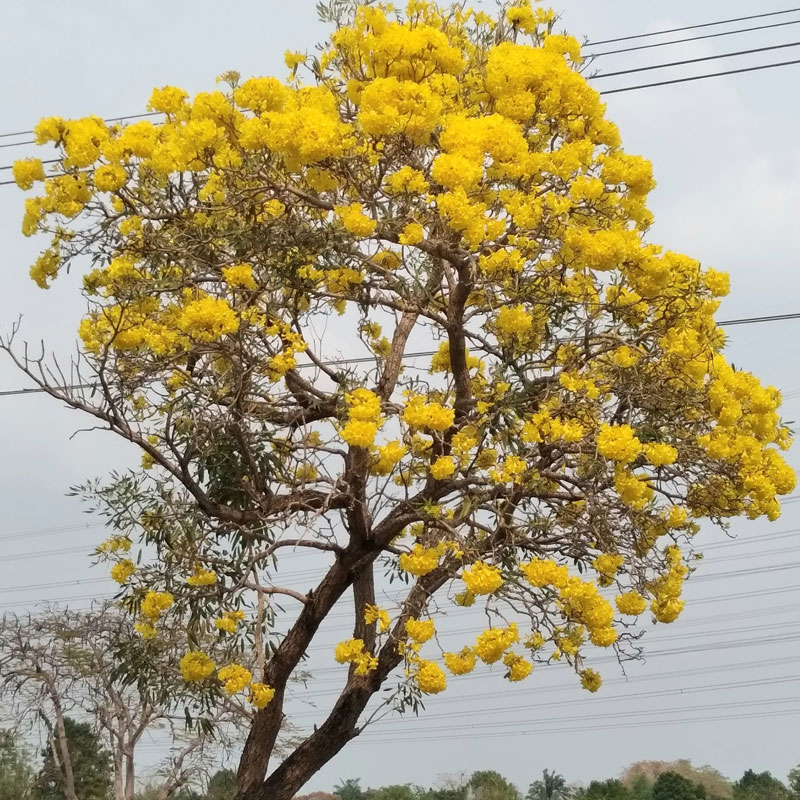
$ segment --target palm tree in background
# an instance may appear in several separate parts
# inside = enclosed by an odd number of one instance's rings
[[[565,778],[561,775],[544,768],[541,780],[536,781],[530,785],[528,792],[526,796],[526,800],[565,800],[571,796],[571,791],[567,785]]]

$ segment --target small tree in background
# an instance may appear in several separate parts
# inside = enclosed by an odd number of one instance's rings
[[[47,726],[50,731],[48,746],[42,750],[43,764],[37,779],[35,796],[36,800],[110,800],[112,795],[113,773],[111,753],[102,746],[99,736],[88,723],[78,722],[68,717],[63,717],[63,742],[59,741],[60,735],[53,721],[47,719]],[[69,755],[66,760],[63,755],[66,751]]]
[[[18,737],[13,731],[0,729],[0,800],[32,800],[34,794],[35,780],[35,769],[33,765],[33,757],[28,748],[21,744]]]
[[[651,796],[653,800],[705,800],[706,796],[705,789],[679,774],[667,771],[660,774],[654,783]]]
[[[546,769],[543,770],[542,779],[531,784],[526,796],[526,800],[564,800],[570,796],[571,792],[564,777],[561,775]]]
[[[44,288],[69,267],[82,270],[88,313],[79,325],[81,352],[70,370],[15,342],[16,327],[2,345],[16,365],[44,391],[140,449],[143,468],[81,487],[119,533],[146,545],[141,565],[121,552],[108,552],[129,612],[152,647],[164,625],[183,632],[183,655],[170,667],[186,681],[171,700],[211,708],[238,694],[255,709],[237,774],[240,800],[289,800],[380,712],[418,710],[420,701],[481,664],[503,663],[506,680],[522,682],[537,663],[567,662],[587,691],[598,691],[602,677],[590,666],[595,647],[614,648],[621,659],[639,654],[629,626],[648,609],[661,624],[676,621],[693,559],[691,541],[703,519],[721,525],[738,516],[776,518],[796,479],[779,452],[791,439],[779,416],[780,394],[724,360],[725,336],[713,319],[728,276],[649,242],[647,195],[654,185],[649,162],[626,153],[597,91],[584,79],[580,43],[555,31],[556,14],[524,0],[502,3],[496,16],[416,0],[404,11],[337,0],[318,7],[335,31],[317,58],[287,53],[288,81],[227,73],[223,88],[191,98],[175,86],[155,90],[148,107],[163,119],[110,127],[98,118],[41,120],[35,140],[56,147],[60,159],[49,177],[38,159],[16,163],[14,177],[24,190],[44,180],[43,192],[26,200],[23,233],[48,237],[31,277]],[[270,772],[285,717],[286,688],[326,618],[347,603],[353,632],[331,654],[348,674],[337,701],[299,745]],[[435,617],[482,602],[493,625],[477,629],[450,653],[437,648]],[[293,549],[320,554],[320,569],[310,586],[285,579],[283,555]],[[390,609],[377,607],[376,570],[395,579]],[[285,607],[286,636],[270,637],[278,600]],[[418,342],[435,350],[423,362],[407,363]],[[331,338],[358,361],[336,360]],[[119,664],[135,676],[139,661]],[[221,636],[226,651],[210,657]],[[611,602],[598,589],[614,586]]]
[[[739,780],[733,784],[733,794],[734,800],[789,800],[791,792],[780,780],[771,775],[769,771],[758,773],[748,769]]]

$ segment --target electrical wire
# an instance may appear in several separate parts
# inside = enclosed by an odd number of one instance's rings
[[[630,52],[664,47],[691,42],[765,30],[774,28],[778,28],[800,24],[800,19],[784,22],[720,32],[673,40],[629,47],[589,54],[584,58],[594,58]]]
[[[715,60],[791,48],[800,46],[800,41],[787,43],[719,54],[653,65],[610,72],[603,72],[590,76],[589,80],[598,80],[613,77],[661,69],[670,68]]]
[[[723,327],[800,319],[800,312],[793,313],[726,320],[718,321],[718,326]],[[329,366],[351,365],[372,362],[376,360],[374,356],[322,361],[322,365]],[[45,389],[38,387],[26,388],[0,391],[0,397],[18,396],[22,395],[44,393]],[[403,360],[425,357],[433,357],[438,351],[421,351],[404,354]],[[67,390],[90,388],[97,388],[98,384],[94,383],[83,383],[79,384],[70,384],[60,387],[53,387],[58,389]],[[296,369],[316,368],[316,363],[305,362],[297,365]]]
[[[619,37],[603,40],[596,40],[587,42],[587,46],[592,46],[653,37],[690,30],[705,28],[714,26],[783,15],[798,12],[800,12],[800,7],[797,7],[788,9],[740,17],[721,20],[705,23],[679,27],[641,34]]]
[[[725,76],[759,71],[787,66],[800,64],[800,59],[794,60],[731,70],[651,83],[631,86],[603,91],[599,94],[608,95],[664,86],[679,84]]]

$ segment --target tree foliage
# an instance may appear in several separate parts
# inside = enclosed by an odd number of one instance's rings
[[[654,183],[648,161],[625,153],[598,93],[585,81],[578,41],[555,32],[555,13],[523,1],[501,5],[497,16],[413,0],[405,14],[383,6],[333,2],[320,9],[336,30],[317,58],[287,52],[288,79],[224,77],[228,87],[190,97],[175,86],[155,90],[148,107],[164,119],[110,127],[97,118],[41,120],[35,140],[57,146],[61,159],[49,177],[36,159],[15,164],[14,177],[23,189],[44,180],[44,192],[27,199],[22,231],[50,237],[31,274],[45,288],[67,267],[91,264],[82,285],[90,309],[78,328],[83,348],[69,378],[9,339],[7,352],[48,394],[94,418],[142,451],[142,469],[83,487],[121,535],[148,545],[140,565],[120,551],[105,551],[141,636],[155,648],[161,626],[177,622],[185,632],[184,690],[173,698],[212,707],[234,694],[257,709],[238,773],[240,797],[286,800],[358,733],[361,715],[398,666],[405,665],[390,703],[408,710],[475,665],[502,662],[508,681],[527,679],[535,662],[567,661],[586,690],[597,691],[602,678],[590,665],[595,646],[635,656],[631,622],[648,609],[661,624],[678,618],[699,521],[779,515],[778,497],[794,487],[794,475],[779,453],[790,441],[778,415],[779,393],[727,363],[714,314],[728,287],[727,276],[649,242],[647,196]],[[332,654],[349,675],[331,714],[267,777],[282,722],[286,687],[323,621],[344,597],[353,597],[352,634]],[[508,619],[465,640],[453,653],[437,651],[432,598],[441,612],[480,602]],[[320,576],[312,590],[280,580],[288,547],[320,553]],[[401,587],[390,609],[376,607],[375,569]],[[282,639],[269,636],[278,601],[293,610]],[[430,361],[405,364],[417,342],[437,348]],[[352,363],[335,357],[323,330],[333,331]],[[615,586],[615,606],[597,588]],[[219,642],[227,649],[220,659],[207,654]],[[240,656],[255,651],[252,669]]]
[[[110,800],[113,776],[111,754],[101,743],[100,739],[88,723],[78,722],[66,716],[64,723],[74,781],[75,796],[81,800]],[[37,779],[36,800],[71,800],[69,795],[65,790],[65,778],[62,760],[53,745],[42,750],[43,763]]]
[[[729,800],[732,796],[733,786],[729,780],[716,769],[708,765],[698,767],[693,765],[689,759],[681,759],[673,762],[651,761],[642,761],[631,764],[623,773],[622,780],[631,790],[637,780],[654,783],[663,772],[673,772],[704,788],[709,799]]]
[[[739,780],[733,784],[733,794],[734,800],[789,800],[791,793],[783,783],[768,771],[757,773],[748,768]]]
[[[632,796],[631,791],[619,779],[608,779],[604,781],[592,781],[582,795],[587,800],[631,800]]]
[[[35,771],[32,756],[27,747],[20,743],[19,739],[12,731],[0,729],[0,800],[32,800],[35,783]]]
[[[526,800],[564,800],[569,797],[571,793],[566,781],[563,776],[552,771],[545,769],[542,774],[542,779],[531,784],[526,796]]]

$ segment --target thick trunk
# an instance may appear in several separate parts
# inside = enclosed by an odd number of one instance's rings
[[[124,787],[123,764],[123,758],[122,753],[118,745],[112,739],[114,774],[114,796],[115,800],[126,800]]]

